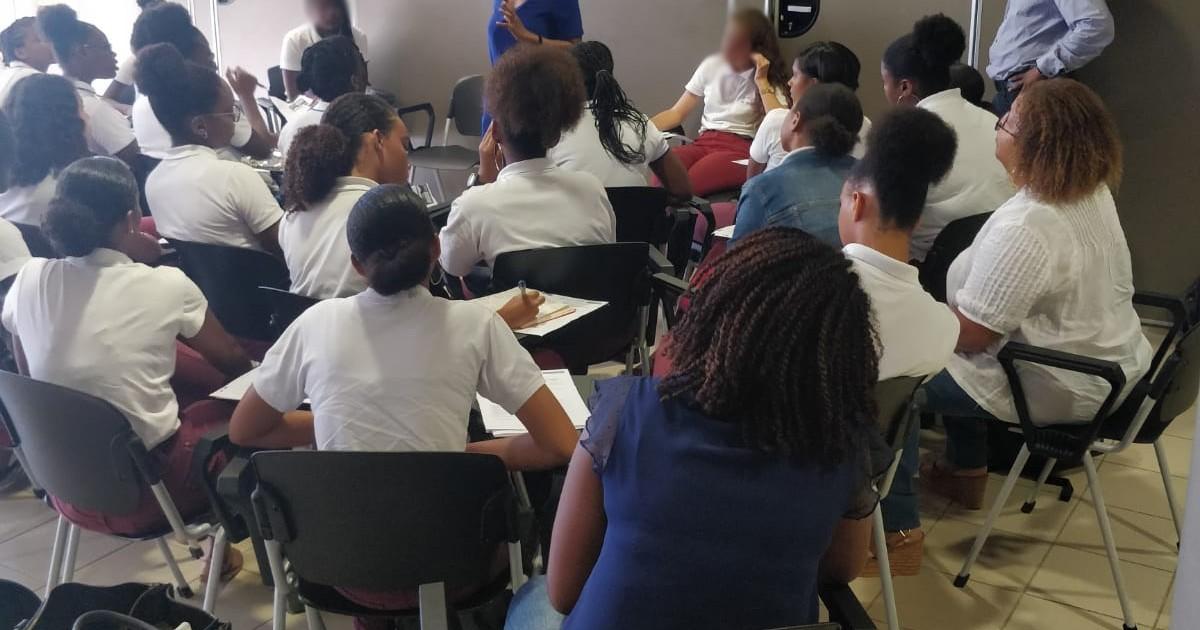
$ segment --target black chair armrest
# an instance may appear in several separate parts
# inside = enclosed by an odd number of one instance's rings
[[[397,115],[401,118],[409,114],[421,112],[425,113],[427,117],[427,124],[424,147],[431,147],[436,123],[436,115],[432,104],[427,102],[414,105],[397,108]]]
[[[706,221],[706,225],[705,234],[701,246],[700,258],[697,262],[702,261],[704,257],[711,249],[714,238],[714,233],[716,229],[716,218],[709,200],[699,197],[693,197],[687,205],[699,215],[704,217]]]
[[[829,613],[830,622],[839,624],[843,630],[877,630],[875,625],[853,591],[847,584],[823,584],[819,586],[819,596]]]
[[[680,298],[690,290],[690,284],[670,273],[657,273],[652,276],[651,281],[652,290],[662,304],[664,315],[668,330],[673,329],[678,321],[677,304]]]
[[[1169,330],[1157,349],[1150,365],[1149,374],[1156,374],[1167,354],[1171,349],[1179,336],[1188,325],[1187,307],[1183,300],[1175,296],[1160,293],[1139,291],[1135,293],[1132,300],[1135,305],[1169,313],[1171,317]]]
[[[161,472],[157,464],[152,460],[146,447],[143,441],[135,435],[131,435],[128,439],[126,446],[127,451],[132,460],[135,467],[145,482],[149,485],[154,485],[161,482]]]
[[[675,266],[667,257],[664,253],[654,246],[649,246],[649,266],[651,273],[655,274],[664,273],[672,274],[675,270]]]

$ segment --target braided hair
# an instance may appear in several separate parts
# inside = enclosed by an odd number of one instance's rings
[[[589,106],[595,120],[601,143],[607,152],[620,162],[629,165],[639,165],[644,163],[647,157],[639,142],[635,147],[625,143],[621,132],[623,123],[635,129],[637,137],[645,139],[647,131],[648,118],[633,106],[613,75],[614,63],[611,51],[605,44],[597,41],[586,41],[573,46],[572,51],[582,70]]]
[[[680,398],[710,417],[740,424],[746,444],[754,448],[832,467],[859,456],[876,418],[874,391],[878,377],[877,336],[871,321],[870,303],[845,255],[799,229],[780,227],[758,231],[718,258],[704,279],[695,286],[693,303],[671,336],[672,371],[658,386],[663,399]]]

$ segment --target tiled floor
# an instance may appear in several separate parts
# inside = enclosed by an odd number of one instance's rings
[[[927,533],[925,566],[920,576],[896,579],[901,624],[908,630],[1018,630],[1051,628],[1058,630],[1120,629],[1120,611],[1082,471],[1073,476],[1078,491],[1070,503],[1059,503],[1049,491],[1042,496],[1032,516],[1018,510],[1031,483],[1021,481],[964,589],[955,589],[951,583],[982,519],[982,512],[970,512],[928,497],[921,508]],[[1135,446],[1128,454],[1101,458],[1099,471],[1120,552],[1123,572],[1140,629],[1169,628],[1170,596],[1176,562],[1176,537],[1151,446]],[[40,592],[54,532],[54,514],[27,493],[0,500],[0,579],[16,580]],[[170,582],[170,573],[153,543],[127,543],[103,536],[83,534],[76,580],[104,585],[127,581]],[[239,630],[269,626],[271,592],[260,583],[253,557],[245,544],[247,570],[222,591],[217,613]],[[1195,414],[1188,412],[1170,429],[1166,444],[1179,500],[1185,497]],[[874,619],[884,618],[879,580],[859,579],[853,586]],[[183,547],[173,547],[184,571],[197,590],[200,563],[186,559]],[[327,616],[326,623],[331,629],[350,628],[349,619]],[[304,628],[303,615],[289,618],[289,628]],[[1000,477],[994,475],[989,490],[993,493],[999,488]]]

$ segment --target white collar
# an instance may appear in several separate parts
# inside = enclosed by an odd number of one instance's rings
[[[124,264],[131,264],[133,261],[125,254],[117,250],[106,248],[97,248],[87,255],[80,257],[69,257],[69,261],[87,266],[96,267],[109,267]]]
[[[337,178],[335,185],[337,191],[356,190],[367,191],[380,185],[378,183],[368,178],[349,176],[344,176]]]
[[[190,144],[172,147],[166,151],[163,160],[178,160],[196,157],[204,157],[219,160],[221,155],[214,149],[201,145]]]
[[[909,284],[920,286],[919,277],[919,269],[909,264],[893,258],[865,245],[857,243],[851,243],[844,246],[843,251],[844,255],[851,259],[856,260]]]
[[[420,284],[410,289],[391,295],[386,296],[381,294],[369,287],[357,295],[356,298],[359,302],[369,305],[396,305],[418,301],[433,297],[428,289]]]
[[[72,78],[71,80],[78,91],[86,93],[96,97],[97,93],[92,85],[88,83]]]
[[[534,158],[507,165],[497,175],[497,182],[501,181],[507,178],[534,174],[545,173],[557,169],[552,161],[547,158]]]
[[[916,106],[920,108],[933,111],[939,106],[950,103],[954,101],[964,101],[962,97],[960,88],[950,88],[930,95],[918,102]]]
[[[18,60],[7,64],[8,67],[13,68],[17,68],[33,70],[37,72],[41,72],[35,68],[23,62]]]

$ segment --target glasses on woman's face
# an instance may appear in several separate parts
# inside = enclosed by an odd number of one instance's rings
[[[1009,128],[1008,125],[1011,114],[1006,114],[1003,117],[998,119],[995,125],[995,131],[1003,131],[1016,139],[1018,133],[1014,130]]]
[[[235,124],[241,121],[243,114],[242,109],[235,107],[232,112],[220,113],[215,113],[209,114],[206,116],[217,118],[228,118]]]

